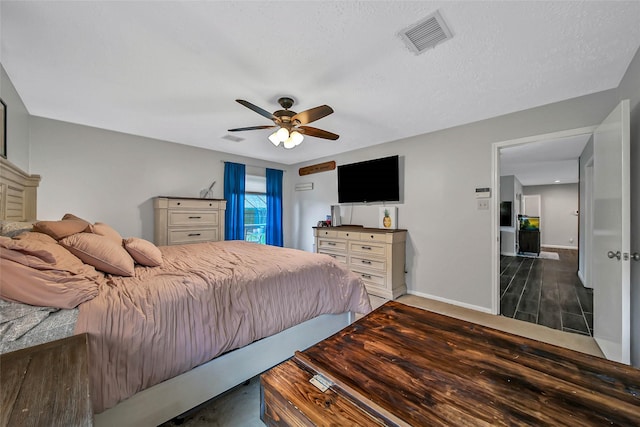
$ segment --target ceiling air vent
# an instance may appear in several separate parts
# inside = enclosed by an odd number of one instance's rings
[[[402,30],[399,34],[409,49],[417,55],[424,52],[453,37],[453,33],[447,26],[439,11],[435,11],[437,12]]]
[[[224,139],[235,142],[239,142],[244,140],[244,138],[239,137],[232,135],[228,134],[222,137],[222,139]]]

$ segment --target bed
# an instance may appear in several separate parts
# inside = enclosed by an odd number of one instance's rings
[[[32,232],[20,233],[19,227],[12,231],[19,235],[0,240],[3,266],[3,298],[13,304],[26,303],[26,308],[42,305],[41,301],[54,301],[58,309],[34,308],[47,322],[63,313],[70,316],[64,323],[68,335],[70,323],[74,325],[73,334],[88,332],[91,386],[96,425],[157,425],[198,405],[292,356],[295,350],[308,347],[336,332],[353,321],[354,312],[366,313],[371,309],[365,289],[359,278],[326,256],[291,249],[270,247],[244,242],[216,242],[158,248],[141,239],[131,238],[115,243],[120,236],[106,225],[91,224],[80,231],[82,219],[71,215],[57,221],[37,221]],[[25,174],[3,159],[0,192],[3,233],[10,225],[7,220],[30,223],[36,219],[35,200],[39,177]],[[32,280],[42,273],[47,281],[52,269],[57,273],[54,291],[29,287]],[[136,263],[118,258],[124,249]],[[55,334],[40,333],[40,340],[56,339]],[[75,232],[64,237],[59,232],[61,227]]]

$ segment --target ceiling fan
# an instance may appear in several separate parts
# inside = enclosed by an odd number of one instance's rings
[[[236,101],[242,105],[273,121],[275,125],[270,125],[254,126],[230,129],[228,131],[233,132],[240,131],[264,129],[279,128],[269,136],[269,140],[277,147],[283,142],[284,148],[290,149],[301,143],[305,135],[332,140],[337,140],[339,135],[320,129],[306,125],[329,115],[334,112],[332,108],[326,105],[319,106],[299,113],[288,109],[294,104],[294,100],[289,97],[282,97],[277,100],[283,109],[271,113],[245,100],[237,99]]]

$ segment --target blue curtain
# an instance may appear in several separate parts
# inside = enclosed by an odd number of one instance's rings
[[[266,186],[267,210],[266,244],[283,247],[282,206],[282,185],[283,171],[266,168]]]
[[[224,179],[224,197],[227,202],[225,217],[225,240],[244,240],[244,210],[245,188],[245,165],[229,162],[225,162]]]

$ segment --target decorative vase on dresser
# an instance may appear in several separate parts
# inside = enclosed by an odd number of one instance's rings
[[[361,277],[365,284],[369,294],[388,299],[394,299],[406,292],[405,273],[405,247],[407,230],[394,230],[348,226],[339,227],[314,227],[315,247],[316,252],[330,255]]]
[[[155,197],[154,202],[154,241],[156,245],[172,245],[224,240],[224,230],[226,201],[219,199],[208,199],[173,197]]]

